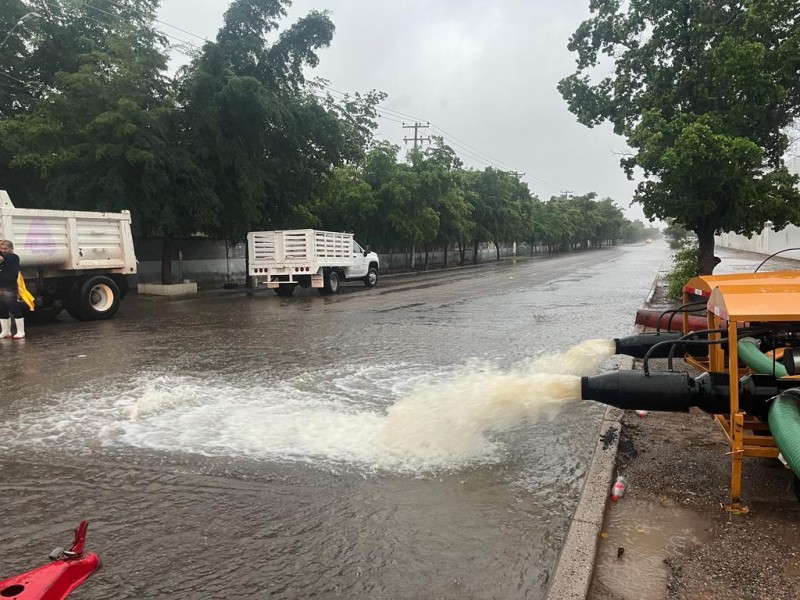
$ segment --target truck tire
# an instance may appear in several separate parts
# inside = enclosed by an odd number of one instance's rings
[[[374,287],[377,283],[378,279],[378,269],[374,266],[370,266],[368,273],[363,280],[365,285],[370,288]]]
[[[34,312],[28,312],[26,318],[28,318],[32,321],[43,322],[55,320],[65,307],[61,304],[55,304],[45,307],[36,306]]]
[[[339,292],[340,277],[337,271],[331,269],[331,270],[324,272],[324,287],[319,290],[321,294],[335,294]]]
[[[292,296],[295,290],[297,284],[288,284],[284,285],[280,285],[278,288],[274,288],[274,292],[281,297],[287,297]]]
[[[119,288],[114,280],[106,276],[99,275],[88,277],[77,283],[73,290],[66,308],[69,314],[78,320],[89,321],[109,319],[115,315],[120,305],[121,295]]]

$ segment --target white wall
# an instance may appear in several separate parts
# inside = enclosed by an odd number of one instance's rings
[[[752,252],[765,255],[769,255],[787,248],[800,248],[800,227],[791,225],[778,232],[766,227],[760,234],[754,234],[751,238],[733,233],[725,233],[715,237],[716,246]],[[780,257],[800,260],[800,251],[783,252]]]

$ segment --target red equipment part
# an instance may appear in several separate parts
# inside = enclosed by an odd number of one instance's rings
[[[52,562],[22,574],[0,582],[0,598],[7,598],[19,600],[62,600],[83,583],[100,565],[99,557],[93,553],[83,554],[88,522],[82,520],[74,532],[74,540],[70,550],[56,548],[50,555]]]
[[[684,316],[683,312],[679,312],[674,314],[668,313],[662,316],[663,310],[642,308],[637,310],[635,324],[655,329],[658,328],[659,321],[659,317],[661,317],[661,330],[665,332],[672,316],[671,324],[669,331],[677,332],[682,331]],[[707,319],[704,314],[690,314],[688,318],[689,320],[689,330],[694,331],[703,330],[708,328]]]

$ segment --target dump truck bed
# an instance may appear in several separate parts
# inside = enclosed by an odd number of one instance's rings
[[[15,208],[5,192],[0,191],[0,238],[11,240],[14,244],[14,252],[19,255],[24,271],[29,272],[34,269],[72,271],[102,269],[106,272],[134,275],[137,266],[130,226],[132,218],[127,210],[117,213]]]

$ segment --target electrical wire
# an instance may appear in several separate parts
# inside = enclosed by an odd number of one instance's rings
[[[35,99],[36,97],[34,96],[28,91],[22,88],[1,82],[0,83],[0,87],[22,93]]]
[[[382,119],[392,122],[406,124],[395,117],[408,118],[418,122],[424,122],[428,124],[452,145],[456,146],[463,155],[487,166],[495,167],[502,171],[512,172],[538,185],[556,190],[563,189],[543,179],[521,171],[491,156],[433,124],[429,121],[389,107],[378,105],[374,108]],[[193,37],[206,43],[214,43],[204,37],[160,19],[151,14],[144,11],[122,5],[112,0],[106,0],[112,5],[124,10],[130,10],[161,24]],[[186,46],[198,50],[202,48],[197,44],[172,35],[160,29],[155,29],[166,37],[177,41]],[[113,13],[92,5],[83,0],[78,0],[78,3],[96,11],[120,20],[124,19],[122,15]],[[349,95],[325,84],[319,84],[322,88],[339,95],[341,100]],[[62,7],[47,0],[43,0],[44,4],[58,8]],[[107,25],[101,21],[84,15],[84,17],[100,24]]]
[[[209,44],[210,41],[206,38],[193,33],[189,31],[173,25],[157,18],[151,13],[146,13],[143,11],[137,11],[142,15],[164,25],[198,39]],[[110,4],[122,9],[137,12],[135,8],[125,6],[111,0],[105,0]]]
[[[83,1],[79,1],[80,4],[96,11],[120,20],[123,20],[123,15],[114,13],[107,11]],[[180,42],[188,46],[199,48],[197,44],[171,35],[161,30],[156,30],[165,36]],[[96,22],[102,23],[103,22],[92,19]]]
[[[671,313],[671,315],[667,325],[667,331],[670,331],[673,317],[679,312],[693,306],[699,306],[706,307],[708,302],[692,302],[680,306],[674,309],[669,309],[664,311],[660,314],[656,328],[656,332],[657,334],[661,332],[661,322],[664,316]],[[702,308],[698,310],[688,311],[689,312],[701,312]]]
[[[650,347],[642,359],[642,369],[645,376],[649,376],[649,360],[656,348],[663,347],[672,344],[677,344],[681,342],[685,342],[689,337],[702,334],[719,333],[726,333],[728,329],[715,329],[711,330],[707,329],[708,330],[699,330],[683,336],[675,340],[667,340],[659,342]]]
[[[0,71],[0,75],[2,75],[10,79],[23,85],[28,85],[26,82],[22,80],[12,76],[2,71]]]
[[[766,258],[758,265],[754,271],[754,273],[758,272],[758,271],[767,261],[781,253],[791,251],[800,250],[800,248],[794,247],[792,248],[787,248],[779,251],[772,254]]]

